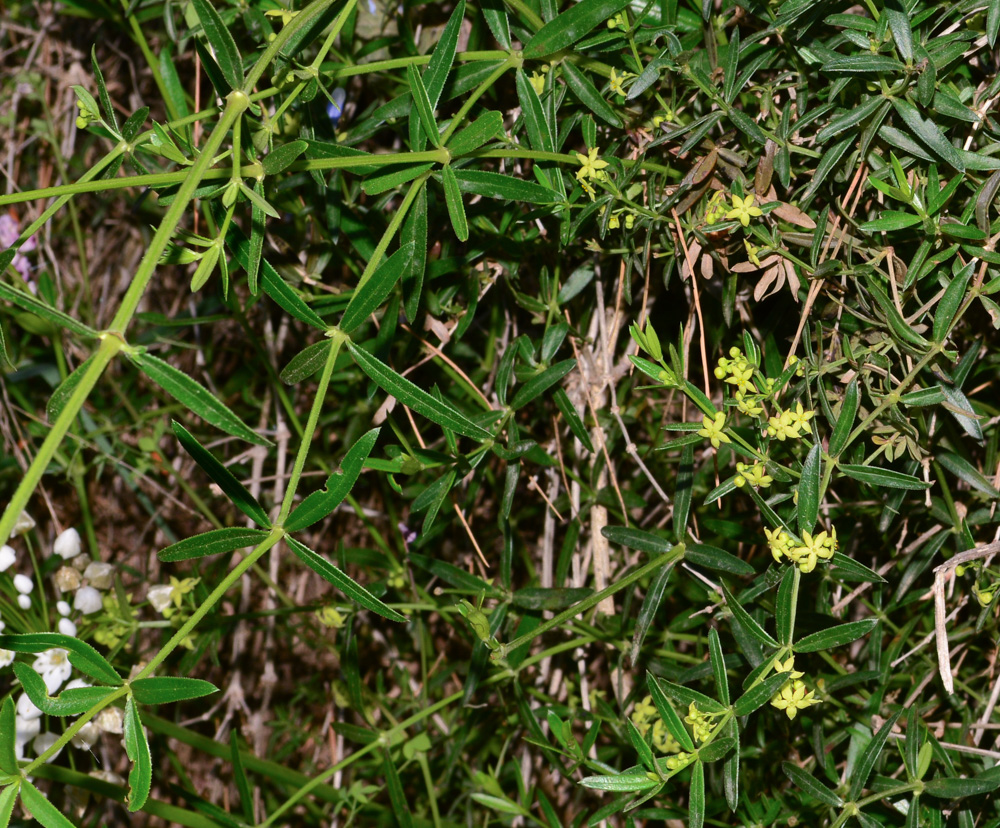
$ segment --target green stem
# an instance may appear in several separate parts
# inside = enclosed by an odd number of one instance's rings
[[[473,93],[466,98],[459,110],[451,120],[449,125],[441,139],[442,144],[446,144],[454,132],[464,120],[466,115],[475,103],[488,89],[492,87],[499,78],[510,69],[520,63],[519,59],[510,56],[487,78],[477,88]]]
[[[389,224],[369,260],[354,291],[357,292],[367,282],[380,264],[387,248],[406,216],[410,207],[429,177],[429,173],[424,173],[413,181],[403,201],[395,212]]]
[[[529,6],[522,0],[505,0],[506,5],[517,12],[526,19],[529,25],[536,31],[540,29],[544,24],[544,20]]]
[[[615,583],[581,601],[530,631],[501,646],[496,653],[497,658],[504,658],[507,654],[569,620],[587,611],[602,601],[634,583],[664,565],[675,562],[683,558],[685,548],[683,544],[678,544],[669,551],[659,556]]]
[[[220,582],[204,601],[168,641],[134,678],[139,679],[151,676],[159,666],[194,630],[201,621],[226,593],[233,584],[265,554],[285,536],[281,527],[274,527],[268,536],[232,569]]]

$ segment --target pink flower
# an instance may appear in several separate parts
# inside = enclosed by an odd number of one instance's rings
[[[7,212],[0,216],[0,250],[5,250],[16,243],[20,235],[20,227],[18,221]],[[36,248],[36,238],[32,235],[21,245],[12,262],[13,265],[25,281],[33,287],[33,282],[29,279],[30,273],[30,263],[24,254],[30,252]]]

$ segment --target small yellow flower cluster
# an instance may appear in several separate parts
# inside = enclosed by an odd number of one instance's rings
[[[691,726],[695,741],[704,742],[710,737],[713,727],[713,721],[720,714],[713,714],[704,712],[699,710],[695,702],[691,702],[689,706],[689,712],[684,721]]]
[[[714,225],[723,219],[727,211],[727,206],[725,200],[725,194],[721,191],[715,191],[710,199],[706,208],[705,219],[707,225]]]
[[[821,703],[820,699],[814,698],[815,691],[807,689],[805,684],[801,679],[803,672],[793,670],[794,662],[794,657],[790,655],[785,663],[778,662],[775,666],[779,673],[789,673],[789,679],[775,695],[771,701],[771,705],[778,709],[784,710],[789,719],[794,719],[799,711],[806,709],[810,706]]]
[[[595,148],[590,148],[586,156],[580,153],[575,153],[577,159],[582,167],[576,172],[576,176],[583,189],[592,201],[595,196],[595,190],[588,179],[599,181],[605,179],[606,175],[604,170],[609,163],[599,158],[599,149]]]
[[[724,412],[719,412],[715,414],[714,418],[706,414],[703,418],[703,428],[697,431],[698,435],[709,439],[713,447],[718,449],[721,443],[731,443],[731,438],[722,431],[726,420]]]
[[[547,64],[541,67],[540,71],[532,73],[529,79],[531,85],[539,96],[543,93],[545,84],[545,76],[550,70],[549,64]]]
[[[754,205],[755,196],[751,194],[742,199],[738,196],[732,195],[732,202],[733,208],[727,212],[725,218],[728,220],[738,220],[746,228],[749,224],[750,218],[763,215],[762,211]]]
[[[651,700],[651,696],[647,695],[644,699],[635,706],[631,719],[636,728],[644,738],[652,727],[652,745],[660,754],[672,754],[680,751],[680,745],[668,731]]]
[[[802,404],[798,402],[795,411],[787,410],[769,418],[768,424],[771,435],[781,441],[788,439],[797,439],[809,432],[809,420],[815,415],[814,411],[804,411]]]
[[[607,20],[607,29],[614,29],[619,28],[626,31],[628,27],[626,17],[624,13],[618,13]]]
[[[636,215],[626,208],[622,208],[612,212],[608,224],[609,229],[620,229],[622,218],[624,218],[625,228],[629,230],[633,229]],[[606,210],[606,206],[602,204],[599,210],[599,214],[603,216]]]
[[[691,754],[682,752],[666,759],[666,765],[669,770],[677,770],[683,768],[689,763]]]
[[[748,361],[743,353],[738,347],[734,346],[729,351],[729,360],[725,357],[720,358],[714,372],[715,377],[735,386],[738,393],[744,395],[748,393],[756,393],[757,389],[753,382],[754,366]]]
[[[613,67],[609,79],[609,86],[612,93],[624,96],[626,95],[626,90],[623,85],[627,80],[635,77],[635,73],[623,72],[620,76]]]
[[[800,569],[801,573],[808,573],[814,570],[819,560],[829,560],[837,550],[839,545],[835,528],[831,527],[829,532],[823,531],[815,536],[804,531],[802,545],[796,545],[791,536],[783,529],[765,530],[769,546],[775,561],[780,562],[784,556]]]
[[[772,477],[766,473],[766,468],[763,464],[758,462],[749,467],[743,463],[737,463],[737,474],[734,480],[734,484],[738,487],[743,487],[747,483],[756,488],[768,488],[773,481]]]

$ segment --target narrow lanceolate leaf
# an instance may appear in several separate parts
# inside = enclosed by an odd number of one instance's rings
[[[878,618],[870,618],[843,624],[808,635],[796,642],[794,648],[796,652],[815,652],[835,648],[856,640],[872,632],[879,622]]]
[[[902,73],[905,67],[900,61],[883,55],[863,54],[834,58],[826,62],[821,68],[824,72],[855,74],[875,74],[884,72],[895,73]]]
[[[845,392],[841,410],[829,441],[829,455],[834,458],[839,457],[847,446],[847,442],[852,429],[859,406],[860,396],[858,381],[856,376],[849,384]]]
[[[294,385],[311,376],[321,369],[326,362],[333,344],[331,339],[326,338],[306,347],[292,358],[279,375],[282,382],[289,385]]]
[[[204,680],[183,677],[161,676],[133,680],[130,684],[135,700],[141,704],[166,704],[198,698],[213,694],[220,690],[212,684]]]
[[[642,644],[659,608],[674,565],[672,561],[658,570],[651,581],[637,617],[630,654],[634,667],[639,657]]]
[[[70,663],[80,671],[105,684],[117,686],[122,685],[122,679],[109,662],[93,647],[80,639],[56,633],[31,633],[14,635],[0,635],[0,649],[23,653],[38,653],[55,648],[67,649]]]
[[[390,750],[386,746],[383,750],[383,768],[391,806],[399,828],[412,828],[413,820],[408,801],[402,783],[395,765],[392,759]]]
[[[979,470],[974,467],[968,460],[950,452],[941,452],[936,459],[942,466],[975,489],[992,498],[1000,498],[1000,493]]]
[[[297,557],[311,569],[337,588],[346,596],[359,605],[375,612],[392,621],[405,622],[405,617],[389,607],[323,557],[289,536],[285,538],[289,547]]]
[[[960,390],[951,386],[941,386],[941,392],[944,398],[944,406],[955,418],[964,431],[975,440],[982,442],[984,438],[979,418],[968,399]]]
[[[948,335],[953,321],[964,298],[968,284],[975,268],[976,263],[973,259],[966,265],[953,277],[939,303],[935,312],[932,337],[935,342],[943,342]]]
[[[891,101],[897,113],[914,134],[922,141],[940,158],[961,172],[965,170],[965,162],[937,124],[925,117],[909,102],[900,98],[895,98]]]
[[[732,613],[734,621],[739,624],[751,636],[766,646],[778,648],[779,643],[759,625],[739,603],[723,582],[721,587],[727,606]]]
[[[614,127],[621,127],[622,123],[615,111],[607,102],[587,74],[568,61],[562,64],[563,76],[567,84],[579,100],[599,118]]]
[[[480,115],[475,121],[453,135],[448,144],[449,151],[453,157],[461,156],[477,149],[485,143],[503,135],[503,115],[499,111],[491,110]]]
[[[651,555],[661,555],[670,551],[673,545],[667,540],[650,532],[629,527],[606,526],[602,530],[602,535],[611,542],[629,548],[645,552]]]
[[[704,567],[738,576],[745,576],[757,574],[754,567],[729,552],[707,544],[691,543],[686,546],[684,557],[685,561]]]
[[[355,291],[339,324],[342,331],[349,334],[367,319],[385,300],[398,282],[414,252],[413,242],[402,246],[377,268],[370,278]]]
[[[0,707],[0,773],[8,775],[14,775],[18,773],[18,765],[15,750],[16,725],[15,716],[15,705],[9,694]]]
[[[691,768],[691,777],[689,797],[689,828],[703,828],[705,817],[705,810],[706,806],[704,764],[698,759]]]
[[[655,766],[653,754],[649,745],[630,719],[626,718],[625,723],[628,736],[639,757],[641,764],[649,770],[653,770]]]
[[[415,66],[411,64],[407,66],[407,77],[421,126],[435,147],[441,147],[441,139],[427,92],[420,75]]]
[[[248,260],[246,267],[248,286],[252,295],[256,296],[259,291],[259,278],[260,264],[262,259],[266,226],[266,214],[254,200],[251,206],[251,230]],[[262,180],[256,180],[254,184],[253,192],[263,201],[264,195],[264,186]]]
[[[407,319],[412,323],[415,319],[418,312],[427,260],[428,238],[428,212],[426,178],[416,196],[405,219],[400,232],[400,244],[413,244],[413,254],[402,276],[403,304]]]
[[[508,17],[502,0],[481,0],[479,6],[490,30],[502,49],[507,50],[511,49],[511,42]]]
[[[264,509],[236,477],[193,437],[183,426],[176,422],[172,422],[172,429],[184,448],[238,509],[260,525],[270,528],[270,522]]]
[[[212,48],[219,66],[226,80],[233,90],[239,89],[243,82],[243,70],[242,61],[237,47],[229,28],[209,0],[191,0],[202,24],[206,37]]]
[[[737,716],[744,716],[748,715],[770,701],[788,679],[788,674],[779,673],[770,676],[764,681],[748,690],[733,704],[733,709]]]
[[[1000,33],[1000,0],[990,0],[988,6],[986,28],[990,50],[994,48],[997,41],[998,33]]]
[[[625,771],[619,774],[586,777],[580,781],[581,785],[593,789],[611,792],[634,792],[646,790],[659,786],[659,782],[649,778],[645,769],[640,766]]]
[[[185,373],[151,354],[134,351],[128,355],[130,360],[155,383],[195,414],[225,432],[257,445],[270,446],[272,442],[260,436],[209,391]]]
[[[93,707],[114,691],[104,686],[76,688],[65,690],[56,698],[49,696],[44,679],[28,665],[22,662],[15,662],[12,666],[15,673],[29,699],[46,715],[61,717],[80,715]]]
[[[9,825],[12,814],[17,801],[20,786],[16,783],[5,786],[0,792],[0,828],[5,828]]]
[[[552,133],[539,97],[523,70],[519,68],[516,74],[516,88],[529,143],[534,150],[551,152],[555,151]]]
[[[253,798],[249,782],[244,768],[239,746],[239,740],[237,736],[237,729],[233,728],[230,734],[230,759],[232,774],[238,790],[244,822],[253,825],[256,821],[254,817]]]
[[[555,364],[546,369],[540,374],[531,379],[518,389],[510,405],[511,409],[516,410],[522,407],[537,398],[553,385],[562,379],[576,367],[576,361],[573,357]]]
[[[161,562],[174,562],[199,558],[223,553],[258,545],[268,537],[268,532],[240,527],[229,527],[203,533],[178,542],[165,548],[157,554]]]
[[[869,777],[882,750],[892,730],[903,711],[902,707],[887,720],[873,737],[861,757],[855,766],[848,796],[851,801],[857,801],[864,789]]]
[[[846,476],[875,487],[915,490],[921,490],[930,488],[931,484],[923,481],[916,477],[893,470],[859,465],[843,464],[837,467]]]
[[[524,58],[531,59],[543,57],[568,47],[603,23],[627,5],[630,0],[581,0],[545,24],[528,43],[524,51]]]
[[[730,700],[727,672],[720,639],[717,628],[711,627],[708,634],[710,659],[718,697],[723,706],[729,706]]]
[[[1000,788],[1000,769],[993,767],[971,778],[949,777],[940,777],[925,781],[925,791],[932,796],[943,799],[961,799],[966,797],[990,793]]]
[[[781,767],[790,780],[807,794],[831,807],[838,808],[843,805],[843,799],[832,791],[799,766],[789,762],[784,762]]]
[[[913,37],[909,19],[904,3],[899,0],[886,0],[885,9],[898,53],[904,60],[909,62],[913,56]]]
[[[261,162],[265,175],[274,175],[283,171],[293,163],[308,147],[308,143],[303,140],[296,140],[276,147],[263,158]]]
[[[464,206],[455,172],[449,164],[441,169],[441,178],[447,207],[452,226],[457,238],[463,242],[468,240],[469,230]]]
[[[460,434],[479,440],[490,440],[491,434],[470,420],[450,405],[435,398],[393,370],[363,349],[356,346],[351,341],[346,344],[349,351],[362,371],[380,387],[403,404],[443,427],[448,428]]]
[[[781,644],[787,646],[792,643],[796,616],[799,570],[795,567],[787,567],[780,583],[775,608],[776,630],[777,638]]]
[[[564,389],[560,387],[553,394],[553,400],[565,419],[572,433],[590,453],[594,453],[594,448],[583,422]]]
[[[653,702],[668,731],[686,752],[693,752],[695,748],[691,737],[672,705],[667,695],[662,688],[658,679],[651,673],[647,673],[647,685]]]
[[[52,804],[44,794],[27,779],[23,779],[19,784],[21,798],[24,805],[31,813],[35,820],[45,828],[75,828],[74,824],[66,817],[62,813],[56,806]],[[13,786],[9,789],[16,790]]]
[[[72,332],[86,339],[95,339],[99,336],[98,332],[68,315],[51,307],[47,303],[31,294],[15,289],[9,285],[0,282],[0,299],[8,301],[27,311],[51,322],[61,328]],[[16,250],[10,247],[7,252],[12,260]],[[7,268],[1,268],[1,273]]]
[[[51,423],[58,417],[94,359],[93,353],[61,382],[53,392],[46,406],[46,413]]]
[[[129,810],[135,812],[143,807],[149,795],[152,777],[152,765],[149,747],[145,732],[141,722],[135,700],[131,695],[126,703],[123,725],[123,731],[126,754],[133,765],[128,778],[130,790],[127,800]]]
[[[442,32],[439,40],[432,53],[431,58],[422,77],[423,84],[426,90],[431,110],[437,107],[456,53],[458,41],[465,13],[465,0],[459,0]]]
[[[797,490],[797,508],[796,513],[798,529],[800,533],[813,531],[818,517],[820,480],[821,470],[821,449],[819,444],[814,444],[810,450],[804,462]]]
[[[330,475],[324,490],[311,493],[292,512],[285,522],[285,530],[292,532],[299,531],[326,517],[346,498],[357,480],[380,432],[380,428],[375,428],[363,435],[346,454],[339,471]]]
[[[559,198],[555,192],[535,183],[503,174],[487,171],[462,169],[455,172],[459,189],[464,192],[496,199],[541,204],[552,204]]]

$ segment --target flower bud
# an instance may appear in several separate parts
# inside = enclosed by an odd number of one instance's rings
[[[74,528],[69,528],[62,532],[56,539],[53,546],[53,552],[65,560],[70,560],[81,553],[81,539],[78,531]]]

